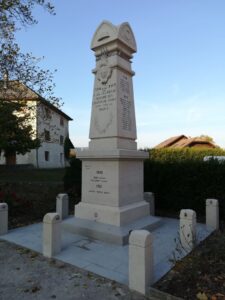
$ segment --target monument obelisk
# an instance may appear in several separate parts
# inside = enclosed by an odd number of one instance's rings
[[[96,67],[93,71],[95,78],[92,105],[89,149],[78,152],[77,157],[82,160],[82,200],[75,208],[75,224],[76,232],[95,238],[114,243],[123,244],[127,242],[129,233],[132,229],[149,228],[157,224],[159,219],[149,215],[149,204],[143,200],[143,160],[148,157],[148,153],[141,151],[137,151],[136,137],[136,124],[132,77],[134,73],[131,68],[132,55],[136,50],[136,42],[130,25],[126,23],[116,26],[107,21],[103,21],[97,29],[92,40],[91,49],[95,52],[96,60]]]

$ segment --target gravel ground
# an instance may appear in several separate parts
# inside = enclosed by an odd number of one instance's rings
[[[131,292],[127,287],[117,283],[67,264],[51,259],[47,259],[41,255],[27,249],[22,248],[13,244],[0,240],[0,300],[10,300],[14,299],[18,300],[35,299],[39,299],[43,300],[48,299],[72,300],[76,299],[117,300],[143,300],[147,298],[137,293]]]

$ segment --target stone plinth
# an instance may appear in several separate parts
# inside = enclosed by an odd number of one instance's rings
[[[88,227],[96,228],[93,223],[98,223],[101,228],[99,231],[107,233],[105,225],[118,227],[123,230],[113,230],[115,234],[111,241],[116,242],[119,240],[127,241],[128,231],[124,228],[135,229],[135,223],[143,219],[144,228],[146,228],[146,217],[149,218],[149,204],[143,199],[143,160],[148,158],[148,153],[141,151],[137,151],[136,137],[136,125],[132,78],[134,74],[131,68],[131,61],[132,55],[136,50],[136,44],[134,36],[129,24],[125,23],[115,26],[104,20],[95,33],[91,45],[96,57],[96,66],[93,72],[95,76],[90,127],[90,140],[88,150],[81,151],[77,153],[77,157],[82,160],[82,202],[75,206],[76,228],[80,228],[77,232],[82,232],[88,235],[96,236],[96,230]],[[149,220],[149,225],[153,223]],[[123,236],[121,240],[121,231]]]
[[[137,291],[145,295],[148,287],[153,283],[153,237],[149,231],[143,230],[135,230],[131,232],[129,239],[129,288]]]

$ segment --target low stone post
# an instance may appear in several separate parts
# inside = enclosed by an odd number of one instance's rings
[[[186,250],[184,251],[189,251],[193,249],[196,243],[196,213],[194,210],[188,209],[182,209],[180,212],[180,240],[182,247]]]
[[[67,194],[58,194],[56,198],[56,211],[60,216],[60,217],[62,220],[66,218],[67,216],[68,218],[69,210],[69,199]]]
[[[129,288],[137,291],[143,294],[146,294],[147,289],[153,282],[153,237],[151,233],[146,230],[135,230],[131,232],[129,239]]]
[[[155,214],[155,198],[154,193],[150,192],[145,192],[144,195],[144,200],[149,203],[150,213],[150,215],[154,216]]]
[[[219,203],[217,199],[207,199],[206,202],[206,226],[211,229],[216,230],[220,229],[219,228]]]
[[[7,203],[0,203],[0,235],[3,235],[7,233],[8,231],[8,207]]]
[[[60,217],[58,213],[49,213],[44,216],[43,223],[43,255],[49,258],[58,253],[61,251],[61,221]]]

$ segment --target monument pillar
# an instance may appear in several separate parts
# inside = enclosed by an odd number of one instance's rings
[[[132,77],[134,73],[131,68],[132,53],[136,52],[136,42],[130,25],[126,23],[116,26],[104,20],[97,29],[92,40],[91,49],[95,52],[96,66],[93,72],[95,76],[90,127],[90,136],[89,149],[77,152],[77,157],[82,160],[82,200],[75,208],[75,220],[77,232],[96,238],[122,244],[127,242],[130,230],[154,226],[160,219],[149,216],[149,204],[144,200],[143,185],[143,160],[149,157],[147,152],[137,151],[136,137],[136,125]]]

